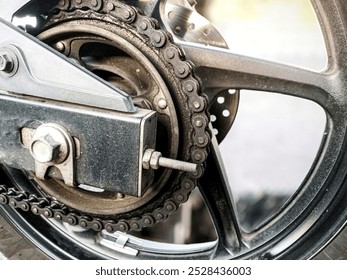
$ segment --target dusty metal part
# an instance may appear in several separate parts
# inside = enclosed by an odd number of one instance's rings
[[[14,53],[18,60],[18,67],[15,67],[15,60],[14,55],[6,55],[13,60],[5,65],[5,70],[12,64],[11,71],[7,71],[11,76],[0,75],[0,89],[12,93],[28,95],[45,99],[55,100],[73,103],[75,104],[127,112],[134,112],[135,108],[131,99],[126,93],[106,83],[98,77],[90,73],[84,68],[66,59],[66,57],[54,52],[51,48],[0,18],[0,34],[6,34],[6,38],[0,39],[0,45],[3,49],[2,52]],[[49,64],[50,68],[42,67],[43,64]],[[59,76],[55,74],[59,72]]]
[[[141,259],[166,258],[195,259],[206,258],[225,259],[234,258],[243,259],[308,258],[313,256],[328,243],[346,222],[345,203],[345,191],[344,184],[346,172],[344,165],[346,159],[345,152],[346,145],[342,145],[346,129],[346,100],[345,95],[346,83],[345,74],[346,59],[345,55],[346,45],[345,27],[346,17],[344,4],[346,0],[327,0],[312,1],[322,24],[328,51],[328,69],[322,73],[313,73],[290,67],[284,67],[259,61],[236,57],[230,54],[226,56],[222,55],[221,63],[217,62],[216,65],[205,65],[205,74],[215,73],[211,82],[218,84],[228,83],[228,87],[242,87],[263,90],[270,89],[274,91],[302,97],[316,101],[326,109],[328,118],[327,135],[318,156],[315,164],[299,192],[289,204],[284,207],[279,215],[251,234],[242,232],[240,247],[236,246],[230,241],[235,234],[233,227],[238,224],[230,219],[231,212],[225,203],[225,199],[231,199],[230,188],[225,188],[224,182],[217,176],[212,185],[206,180],[201,188],[210,207],[219,236],[215,244],[211,247],[202,244],[198,251],[192,251],[189,246],[183,246],[181,254],[165,244],[158,244],[159,251],[155,251],[155,245],[150,245],[146,255],[146,248],[143,244],[139,249]],[[70,236],[75,239],[73,249],[69,250],[53,247],[57,251],[66,250],[66,255],[78,252],[72,257],[80,255],[90,257],[91,249],[84,254],[87,238],[75,236]],[[216,175],[216,169],[220,169],[218,161],[210,160],[208,166],[213,168],[206,173],[207,180]],[[41,218],[36,225],[34,219],[27,220],[23,219],[22,224],[29,223],[40,228],[45,221]],[[118,241],[121,246],[130,244],[131,240],[125,241],[127,236],[123,237]],[[40,243],[51,236],[51,230],[57,230],[50,227]],[[211,56],[210,61],[218,60],[218,51],[212,50],[217,56]],[[225,79],[222,69],[232,79]],[[201,53],[205,58],[207,51],[202,48]],[[56,234],[52,239],[52,244],[57,241]],[[21,194],[12,192],[12,195],[22,196]],[[223,69],[232,65],[234,69]],[[322,230],[330,229],[322,235]],[[88,239],[92,240],[94,236],[90,235]],[[98,256],[102,250],[97,250]],[[205,252],[209,247],[211,251]]]
[[[54,124],[45,124],[38,127],[33,135],[29,148],[31,154],[35,160],[41,163],[47,163],[58,164],[63,162],[68,158],[69,154],[75,152],[71,148],[73,142],[71,137],[64,128],[58,125]]]
[[[210,46],[228,49],[228,44],[224,39],[222,34],[214,27],[212,23],[208,20],[196,10],[196,3],[194,0],[190,1],[186,0],[168,0],[162,10],[162,15],[165,20],[163,22],[168,30],[170,30],[177,41],[183,41],[206,46]],[[212,88],[204,86],[203,91],[209,98],[209,106],[208,110],[213,119],[213,130],[219,143],[223,141],[233,124],[237,113],[240,96],[240,91],[228,88],[218,87]],[[203,79],[202,86],[207,84]],[[224,102],[218,102],[223,98]]]
[[[47,172],[50,167],[54,167],[58,169],[66,185],[71,186],[75,186],[75,158],[76,160],[74,142],[68,132],[64,128],[56,124],[50,123],[48,124],[44,124],[38,127],[32,137],[29,147],[30,153],[35,160],[35,174],[37,178],[44,180],[47,178]]]
[[[132,34],[118,27],[94,19],[86,21],[67,21],[46,30],[39,35],[40,39],[53,46],[63,42],[65,46],[64,54],[84,65],[91,71],[101,76],[115,86],[125,90],[130,93],[135,103],[140,107],[156,110],[158,118],[158,130],[157,149],[170,158],[176,158],[180,138],[179,124],[174,102],[167,85],[154,65],[138,48],[142,48],[144,53],[153,54],[153,49],[148,46],[145,50],[142,42],[135,39],[130,43],[123,38],[129,38]],[[154,184],[149,184],[149,189],[139,201],[134,198],[127,196],[125,200],[115,202],[113,198],[107,203],[103,202],[105,210],[94,207],[94,213],[107,214],[113,209],[113,213],[125,212],[140,206],[156,195],[166,183],[171,173],[168,169],[157,172]],[[42,187],[53,196],[67,198],[62,194],[57,194],[62,188],[52,188],[48,185]],[[159,106],[161,98],[166,100],[167,107],[162,110]],[[70,201],[80,202],[79,196],[70,195]],[[79,205],[73,204],[79,209],[85,209],[84,201]],[[161,63],[161,69],[166,67],[160,60],[155,63]],[[145,172],[153,173],[152,169]],[[69,202],[64,200],[65,204]]]
[[[183,41],[217,47],[229,48],[221,33],[202,15],[197,10],[195,1],[181,0],[171,0],[159,2],[155,0],[128,0],[127,3],[141,9],[148,15],[152,15],[158,19],[162,27],[170,31],[175,40],[179,42]],[[236,117],[240,95],[239,90],[222,87],[204,87],[208,84],[204,79],[202,82],[204,92],[209,98],[209,113],[217,118],[213,124],[218,142],[221,143],[230,129]],[[126,10],[125,17],[121,14],[124,7],[124,3],[119,3],[107,2],[103,9],[100,1],[95,5],[87,1],[84,3],[76,3],[78,9],[92,9],[96,12],[99,8],[104,12],[109,11],[126,20],[126,16],[130,21],[135,14],[130,10]],[[28,13],[31,17],[35,17],[33,10],[40,11],[40,14],[45,14],[42,6],[45,6],[46,12],[53,10],[55,5],[41,2],[39,6],[33,0],[31,3],[16,13],[14,19],[24,19]],[[217,102],[217,98],[226,94],[229,90],[236,91],[236,93],[228,97],[226,102],[221,105]],[[151,109],[147,100],[139,100],[134,100],[135,105],[145,108]],[[60,52],[66,53],[68,51],[62,42],[58,42],[54,47]],[[60,4],[60,9],[68,9],[70,2],[68,1]],[[37,23],[35,30],[31,30],[32,34],[36,34],[42,26]],[[129,88],[125,88],[119,87],[128,93]],[[90,61],[87,66],[91,67]],[[124,62],[117,64],[124,65]],[[158,106],[165,106],[159,103]],[[230,111],[227,116],[226,111]],[[103,69],[106,65],[103,63]]]
[[[55,27],[63,28],[69,25],[69,32],[73,34],[73,25],[81,31],[84,24],[86,28],[82,33],[97,29],[106,36],[111,33],[102,26],[112,27],[112,37],[118,37],[118,48],[146,66],[150,73],[155,68],[164,82],[165,88],[160,81],[159,91],[146,96],[136,95],[135,98],[159,111],[159,126],[168,127],[170,132],[178,141],[167,138],[159,144],[167,147],[167,153],[177,155],[168,157],[184,161],[189,161],[201,166],[196,174],[181,172],[160,172],[155,175],[157,179],[142,198],[130,198],[126,196],[112,200],[108,192],[99,193],[87,192],[77,188],[57,188],[54,182],[47,184],[43,181],[38,181],[41,188],[48,196],[30,200],[16,200],[13,206],[17,207],[29,203],[31,210],[34,214],[52,217],[69,224],[97,230],[105,229],[109,232],[136,230],[140,230],[145,227],[152,226],[157,222],[166,220],[168,215],[176,211],[180,204],[187,201],[190,193],[196,186],[198,178],[202,175],[210,141],[210,132],[208,127],[207,106],[206,96],[201,95],[199,82],[194,75],[192,65],[184,59],[183,52],[173,42],[170,34],[158,28],[157,21],[144,15],[137,10],[120,2],[111,0],[103,0],[104,5],[93,6],[91,1],[83,1],[83,8],[75,1],[65,1],[65,5],[57,7],[55,15],[50,19],[45,31],[39,37],[48,44],[53,43]],[[135,55],[128,46],[134,44],[140,51]],[[3,197],[10,198],[12,190],[3,191]],[[165,109],[158,101],[164,98],[168,105]],[[70,49],[64,40],[58,41],[64,43],[64,52]],[[195,125],[197,117],[201,120],[202,124]],[[139,57],[145,58],[150,64],[144,63]],[[83,65],[85,59],[78,60]],[[169,94],[164,91],[167,85]],[[54,200],[50,199],[53,195]]]
[[[142,169],[142,157],[146,148],[155,148],[156,122],[156,112],[138,108],[137,113],[129,114],[96,109],[92,110],[88,107],[81,107],[77,108],[65,104],[48,102],[44,103],[39,100],[15,97],[11,95],[0,95],[0,125],[1,129],[0,136],[0,161],[9,166],[36,173],[38,178],[50,185],[52,180],[44,180],[54,178],[64,180],[67,188],[81,184],[88,185],[115,193],[119,192],[134,196],[142,196],[153,179],[152,171]],[[35,149],[35,144],[39,139],[41,143],[39,147],[48,149],[49,155],[39,155]],[[65,128],[68,133],[59,127],[60,135],[56,132],[57,127],[46,128],[49,123],[55,123]],[[54,159],[57,144],[60,144],[60,153],[65,150],[65,155],[60,154]],[[55,141],[45,138],[49,133]],[[63,160],[66,155],[68,159]],[[62,149],[64,145],[66,149]]]

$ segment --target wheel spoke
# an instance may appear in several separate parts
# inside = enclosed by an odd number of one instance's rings
[[[219,151],[218,143],[214,137],[211,147],[211,151],[207,163],[207,168],[203,177],[200,181],[199,188],[208,208],[214,223],[218,237],[218,250],[217,255],[220,257],[224,255],[232,255],[240,250],[242,246],[242,241],[241,232],[236,213],[236,208],[221,157]]]
[[[346,53],[347,43],[345,35],[346,34],[345,29],[347,24],[343,19],[342,15],[347,12],[346,8],[346,4],[344,0],[329,1],[323,0],[311,0],[312,5],[318,18],[325,41],[327,51],[328,55],[328,68],[332,69],[335,68],[345,68],[347,65],[347,58],[345,54]],[[339,24],[342,22],[344,25]]]
[[[247,89],[285,94],[310,100],[315,102],[322,106],[325,110],[332,114],[336,109],[337,101],[340,97],[339,92],[336,88],[336,83],[342,78],[335,72],[325,72],[319,73],[304,69],[240,55],[236,55],[227,50],[196,45],[185,43],[180,43],[185,51],[187,56],[194,64],[198,65],[196,70],[197,74],[203,81],[204,89],[208,92],[216,88],[225,89]]]

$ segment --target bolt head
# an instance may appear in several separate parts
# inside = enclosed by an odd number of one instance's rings
[[[66,131],[64,131],[62,127],[54,124],[44,124],[37,128],[32,137],[29,145],[29,149],[32,156],[37,162],[45,164],[51,164],[51,165],[63,163],[68,157],[70,153],[69,142],[69,137]]]
[[[0,54],[0,71],[2,71],[8,73],[12,72],[14,68],[14,61],[12,57],[11,57],[7,54]]]
[[[39,138],[32,143],[31,147],[31,151],[32,155],[38,162],[45,163],[53,162],[58,159],[59,159],[60,148],[60,144],[55,141],[52,137],[52,136],[48,134],[44,136]]]
[[[163,110],[167,108],[168,104],[167,106],[167,103],[165,99],[160,99],[158,102],[158,104],[159,108]]]

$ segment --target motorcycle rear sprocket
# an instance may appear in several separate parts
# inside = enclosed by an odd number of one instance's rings
[[[121,30],[122,35],[128,39],[130,43],[136,41],[138,47],[147,51],[146,57],[161,67],[160,71],[163,75],[172,96],[179,121],[180,133],[178,159],[195,163],[200,166],[199,171],[195,174],[179,172],[174,172],[158,193],[137,209],[124,213],[112,215],[99,215],[79,209],[75,209],[73,201],[69,200],[63,203],[53,195],[49,195],[46,191],[41,191],[42,196],[25,191],[0,186],[0,202],[25,211],[31,210],[35,215],[40,215],[73,225],[78,225],[85,229],[91,229],[98,231],[105,229],[109,232],[122,231],[126,232],[132,230],[139,231],[146,227],[154,226],[157,222],[166,220],[171,213],[177,211],[179,205],[187,201],[190,193],[197,186],[197,180],[203,173],[203,166],[208,154],[208,148],[210,141],[210,134],[208,126],[209,120],[207,114],[207,99],[201,92],[199,82],[194,75],[193,65],[184,59],[183,53],[179,47],[174,44],[170,34],[160,29],[156,20],[146,16],[140,11],[119,1],[108,0],[86,1],[72,0],[68,1],[60,1],[44,27],[44,32],[64,22],[75,21],[93,21],[93,24],[110,24],[114,27]],[[79,195],[83,195],[82,189]]]

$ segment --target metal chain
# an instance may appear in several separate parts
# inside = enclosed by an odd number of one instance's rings
[[[73,225],[78,225],[83,228],[98,231],[105,229],[109,232],[122,231],[126,232],[132,230],[138,231],[146,227],[152,226],[157,222],[166,220],[169,215],[177,210],[179,205],[187,201],[190,193],[197,186],[197,180],[203,173],[203,167],[208,155],[208,148],[210,141],[210,132],[208,127],[207,104],[207,98],[201,94],[200,84],[194,75],[192,63],[184,60],[183,51],[174,43],[170,34],[160,29],[156,20],[144,15],[137,9],[116,0],[92,0],[88,1],[74,0],[62,0],[55,9],[56,14],[51,22],[58,21],[67,16],[90,17],[96,18],[95,11],[104,20],[114,21],[115,19],[125,25],[135,29],[138,35],[142,36],[153,47],[162,54],[167,64],[171,66],[171,70],[180,82],[182,91],[186,96],[192,128],[190,132],[191,146],[189,160],[202,166],[198,174],[180,173],[179,182],[177,186],[170,189],[162,201],[156,201],[147,209],[153,209],[145,213],[128,219],[112,220],[95,217],[88,215],[84,215],[49,197],[41,197],[1,185],[0,190],[0,203],[25,211],[30,211],[36,215],[40,215]]]

